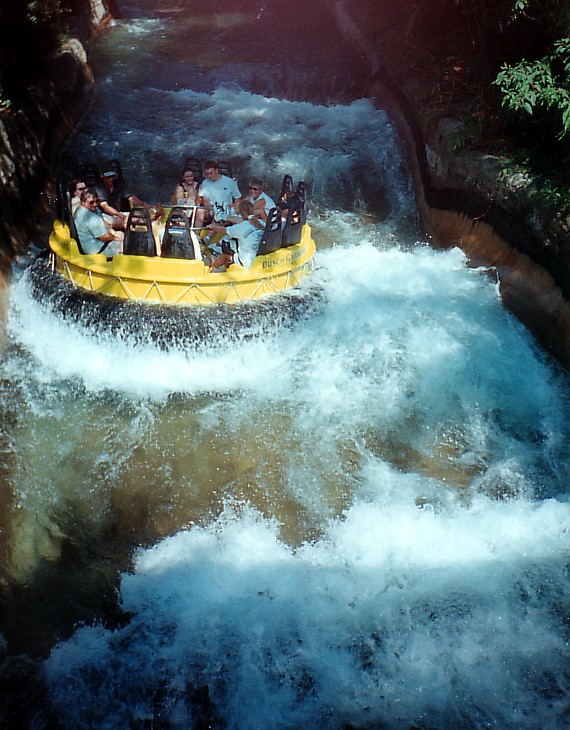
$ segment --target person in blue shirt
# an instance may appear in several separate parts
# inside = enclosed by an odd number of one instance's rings
[[[124,235],[121,231],[115,231],[105,221],[99,207],[100,201],[96,190],[88,188],[81,192],[80,204],[74,215],[74,219],[78,237],[80,249],[86,254],[104,253],[108,258],[122,251]]]

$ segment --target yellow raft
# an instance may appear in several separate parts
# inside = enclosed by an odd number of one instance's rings
[[[149,256],[119,254],[109,259],[103,253],[88,255],[81,253],[67,223],[56,220],[49,239],[51,267],[80,290],[118,299],[182,305],[207,305],[221,303],[234,303],[258,299],[296,286],[313,268],[313,261],[316,249],[309,224],[303,223],[300,242],[257,257],[249,270],[233,264],[223,273],[211,273],[203,261]]]

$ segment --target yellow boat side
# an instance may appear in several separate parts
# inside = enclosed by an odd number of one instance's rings
[[[201,261],[125,255],[119,254],[108,260],[104,254],[88,255],[80,254],[76,241],[72,238],[67,224],[56,220],[49,240],[52,268],[80,289],[120,299],[187,305],[200,305],[222,303],[232,303],[260,298],[296,286],[313,267],[313,260],[316,249],[309,225],[304,224],[300,243],[256,258],[250,270],[233,264],[223,273],[210,273],[208,267]]]

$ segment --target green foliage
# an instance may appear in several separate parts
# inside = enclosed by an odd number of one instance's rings
[[[565,173],[567,167],[562,159],[557,163],[550,160],[542,160],[536,156],[536,150],[528,149],[523,147],[513,151],[511,155],[504,158],[503,171],[504,175],[519,175],[526,176],[529,181],[533,181],[537,192],[542,200],[551,207],[559,210],[564,216],[570,212],[570,181]]]
[[[516,13],[520,13],[525,11],[529,3],[529,0],[516,0],[513,7],[513,11]]]
[[[530,22],[541,25],[543,30],[552,39],[570,34],[570,7],[566,0],[515,0],[512,5],[512,19],[525,19]]]
[[[4,91],[0,85],[0,113],[5,113],[10,111],[13,105],[12,100],[6,96]]]
[[[562,130],[558,136],[562,137],[570,131],[570,57],[570,38],[565,38],[555,44],[553,53],[536,62],[523,60],[514,65],[504,64],[494,83],[499,87],[503,95],[502,105],[516,112],[523,111],[530,115],[540,108],[554,110],[560,114]]]
[[[28,19],[31,24],[39,28],[52,30],[58,31],[58,27],[69,10],[62,4],[61,0],[31,0],[27,3],[26,14]]]
[[[64,26],[66,17],[69,15],[70,11],[69,3],[64,0],[28,0],[25,4],[25,16],[30,32],[35,32],[46,47],[54,47],[58,42]]]

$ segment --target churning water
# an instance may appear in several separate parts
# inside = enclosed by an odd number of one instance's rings
[[[11,585],[20,586],[19,614],[7,629],[8,644],[46,657],[40,674],[48,687],[34,727],[49,726],[48,717],[64,728],[470,728],[563,728],[569,720],[568,664],[570,511],[568,499],[570,415],[567,378],[542,354],[524,328],[501,307],[495,280],[486,272],[468,268],[459,249],[438,253],[417,240],[411,190],[394,132],[384,113],[368,101],[346,98],[336,105],[316,92],[339,86],[339,97],[353,92],[340,59],[351,59],[332,37],[311,46],[299,40],[288,62],[277,63],[283,44],[271,44],[261,32],[270,14],[263,3],[211,16],[208,27],[182,3],[145,15],[133,1],[125,19],[111,28],[96,47],[101,81],[91,112],[61,157],[68,171],[79,161],[118,155],[136,191],[153,202],[168,198],[185,155],[231,159],[242,188],[250,174],[261,175],[275,193],[284,172],[309,181],[313,192],[310,219],[319,250],[311,285],[321,291],[320,306],[293,326],[214,347],[160,349],[153,341],[106,335],[66,320],[33,295],[26,270],[15,284],[2,363],[4,479],[3,554]],[[207,32],[214,45],[182,43]],[[113,586],[117,586],[121,612],[113,609]]]

